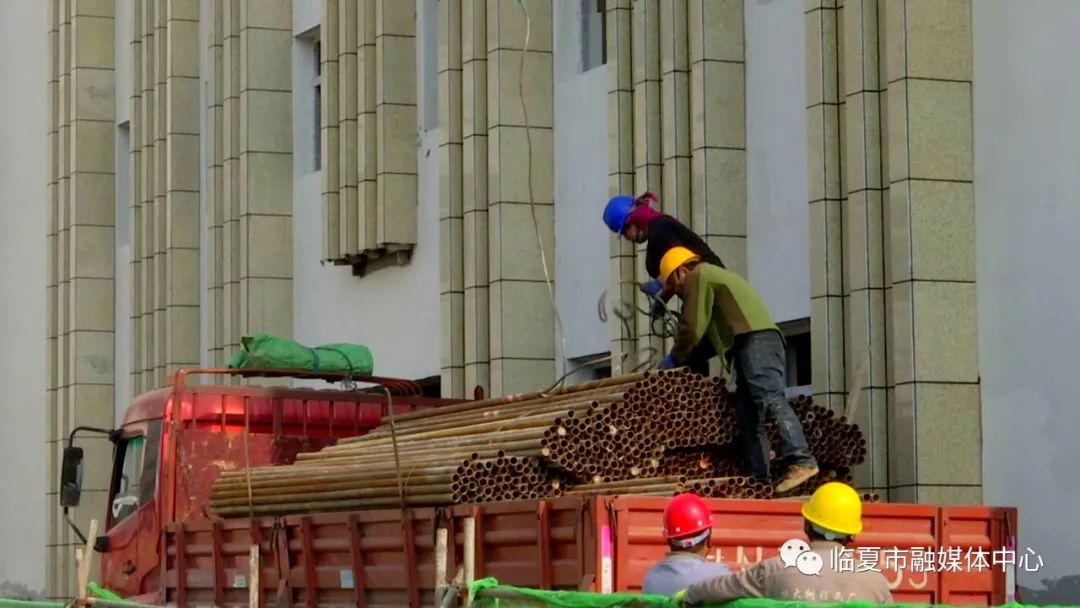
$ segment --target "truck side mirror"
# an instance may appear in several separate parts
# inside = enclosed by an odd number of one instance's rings
[[[62,507],[77,507],[80,503],[82,479],[83,449],[79,447],[70,446],[64,448],[61,474],[60,503]]]

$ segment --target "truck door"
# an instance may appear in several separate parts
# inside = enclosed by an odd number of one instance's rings
[[[106,534],[107,542],[102,559],[102,577],[107,588],[125,597],[139,595],[145,590],[144,579],[156,571],[157,562],[158,522],[155,495],[160,446],[161,421],[151,421],[142,428],[125,428],[125,435],[118,443],[110,492],[109,511],[106,516],[108,526]]]

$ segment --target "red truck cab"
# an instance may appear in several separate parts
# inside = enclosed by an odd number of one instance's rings
[[[374,391],[194,384],[188,380],[195,375],[315,378],[332,381],[345,379],[341,375],[269,370],[194,370],[178,372],[166,386],[140,395],[130,405],[118,430],[80,428],[73,431],[64,455],[60,504],[66,508],[79,505],[82,452],[75,444],[75,434],[81,431],[107,433],[115,445],[108,498],[101,535],[94,542],[101,555],[100,584],[126,598],[151,601],[158,596],[163,559],[162,530],[172,522],[211,519],[209,500],[212,486],[222,471],[294,462],[298,453],[316,451],[344,437],[361,435],[379,425],[392,408],[394,415],[459,402],[421,396],[420,386],[413,382],[386,378],[359,377],[352,381],[384,387]]]

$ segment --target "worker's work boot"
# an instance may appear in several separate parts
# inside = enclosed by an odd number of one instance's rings
[[[819,467],[815,465],[810,465],[793,464],[787,470],[775,487],[776,494],[783,494],[796,488],[807,481],[819,472]]]

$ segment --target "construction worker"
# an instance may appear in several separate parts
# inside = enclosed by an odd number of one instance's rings
[[[610,199],[603,213],[603,220],[611,231],[636,244],[646,243],[646,270],[651,279],[642,285],[641,289],[651,300],[650,316],[655,319],[666,313],[666,304],[673,294],[665,289],[662,281],[658,280],[661,259],[665,251],[675,246],[686,247],[702,257],[705,261],[723,268],[723,263],[702,238],[676,219],[652,208],[650,204],[657,201],[657,197],[650,191],[636,198],[625,195],[616,196]],[[709,375],[708,360],[715,356],[711,344],[704,340],[685,362],[692,372]]]
[[[801,423],[785,395],[785,373],[786,357],[783,337],[758,294],[746,280],[732,271],[702,261],[699,255],[684,247],[673,247],[664,254],[660,267],[660,279],[684,300],[682,315],[672,351],[661,363],[661,369],[682,366],[700,342],[708,340],[733,365],[736,378],[735,404],[747,474],[765,483],[771,482],[769,454],[770,448],[765,426],[766,419],[774,421],[779,435],[778,464],[787,468],[775,489],[779,493],[789,492],[819,472],[817,461],[810,452]]]
[[[655,564],[644,576],[643,592],[647,594],[671,595],[693,583],[732,572],[724,563],[711,561],[706,558],[710,548],[711,528],[713,520],[710,510],[703,500],[695,494],[688,493],[676,496],[668,503],[663,516],[663,535],[670,547],[670,551],[663,560]]]
[[[883,574],[859,562],[848,549],[851,561],[845,568],[841,552],[863,529],[861,500],[857,492],[845,483],[831,482],[820,487],[802,507],[805,533],[809,540],[809,544],[787,542],[781,549],[781,555],[761,562],[738,573],[716,577],[690,585],[674,596],[684,604],[717,604],[740,598],[754,597],[790,601],[837,603],[859,600],[887,604],[894,603],[888,583]]]

